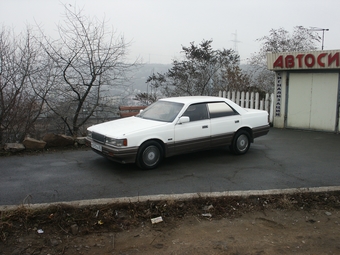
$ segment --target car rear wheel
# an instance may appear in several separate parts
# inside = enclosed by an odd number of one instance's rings
[[[136,162],[138,166],[139,167],[143,169],[151,169],[155,168],[160,164],[163,157],[163,149],[162,147],[158,142],[154,141],[148,141],[141,146],[138,153]]]
[[[239,131],[235,134],[232,145],[231,144],[231,149],[235,154],[240,155],[244,154],[249,150],[250,144],[250,136],[248,132],[243,130]]]

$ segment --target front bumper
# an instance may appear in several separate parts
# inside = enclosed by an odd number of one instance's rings
[[[92,150],[100,155],[113,161],[125,164],[126,163],[135,163],[138,150],[138,147],[131,147],[127,148],[119,147],[113,147],[105,145],[101,143],[96,142],[89,138],[85,138],[85,144],[90,147],[91,147]]]

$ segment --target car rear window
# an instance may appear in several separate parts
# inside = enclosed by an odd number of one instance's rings
[[[208,103],[208,107],[210,116],[210,118],[216,118],[230,116],[234,115],[238,115],[238,113],[226,103],[224,102],[211,102],[213,103]]]

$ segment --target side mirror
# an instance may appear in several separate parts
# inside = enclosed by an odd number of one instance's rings
[[[180,118],[178,122],[178,124],[182,124],[185,123],[190,122],[190,118],[187,116],[184,116],[180,117]]]

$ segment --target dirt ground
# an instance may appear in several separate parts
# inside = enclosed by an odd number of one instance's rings
[[[204,198],[180,201],[166,201],[120,204],[110,204],[97,206],[79,207],[72,207],[61,204],[42,209],[29,209],[25,207],[19,207],[15,210],[1,212],[0,229],[0,255],[37,254],[105,254],[118,254],[122,255],[139,254],[230,254],[235,255],[246,254],[250,255],[283,254],[340,254],[340,192],[329,192],[325,193],[302,193],[291,195],[282,195],[239,197]],[[161,222],[152,224],[152,220],[161,216]]]

